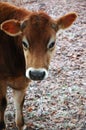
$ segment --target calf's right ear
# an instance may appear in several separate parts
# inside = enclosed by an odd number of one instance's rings
[[[0,25],[0,29],[4,31],[7,35],[15,37],[16,36],[21,34],[22,33],[21,30],[21,23],[18,21],[14,19],[10,19],[12,20],[8,20],[4,22]]]

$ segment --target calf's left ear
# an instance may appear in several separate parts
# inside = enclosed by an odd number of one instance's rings
[[[14,36],[13,37],[18,35],[21,34],[20,22],[14,19],[10,19],[12,20],[8,20],[4,22],[0,25],[0,29],[4,31],[4,32],[10,36]]]
[[[72,12],[74,13],[70,13],[65,15],[61,17],[55,21],[56,26],[55,30],[56,29],[57,32],[59,29],[65,29],[71,26],[76,19],[77,17],[76,13]]]

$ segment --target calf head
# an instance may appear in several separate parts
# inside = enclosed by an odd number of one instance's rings
[[[18,21],[13,19],[9,20],[6,21],[1,24],[1,30],[2,30],[7,34],[13,37],[19,36],[20,38],[21,36],[21,43],[23,46],[24,53],[25,57],[26,65],[26,76],[31,79],[34,80],[41,80],[47,77],[48,75],[48,69],[50,61],[51,58],[55,49],[55,47],[56,33],[61,29],[65,29],[69,27],[75,20],[77,16],[76,15],[75,13],[70,13],[56,20],[54,20],[49,16],[45,13],[41,12],[38,13],[34,12],[30,14],[26,19],[22,21]]]

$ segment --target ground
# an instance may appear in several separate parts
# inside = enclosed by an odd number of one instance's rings
[[[20,5],[28,9],[33,10],[43,10],[47,12],[48,14],[54,18],[56,18],[65,14],[69,12],[76,12],[78,16],[77,20],[76,21],[72,27],[67,30],[63,32],[61,30],[57,36],[56,45],[57,43],[56,52],[51,62],[49,70],[49,77],[46,79],[40,82],[32,82],[26,93],[25,101],[23,110],[25,122],[28,126],[28,130],[86,130],[86,0],[32,0],[28,0],[23,1],[23,3],[16,0],[16,5]],[[12,130],[13,125],[15,130],[14,115],[14,110],[12,94],[12,90],[8,88],[8,92],[7,96],[9,100],[8,101],[8,106],[6,112],[6,116],[7,130]]]

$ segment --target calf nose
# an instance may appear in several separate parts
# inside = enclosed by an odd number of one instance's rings
[[[45,71],[36,71],[38,70],[34,71],[36,70],[32,71],[30,69],[29,74],[30,78],[33,80],[40,80],[44,79],[45,75]]]
[[[48,73],[46,69],[42,68],[38,69],[32,68],[28,68],[26,71],[26,77],[32,80],[42,80],[48,76]]]

